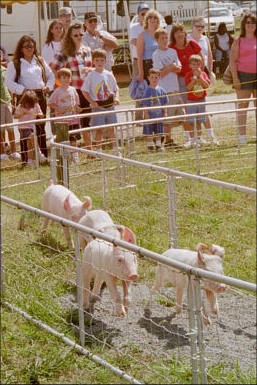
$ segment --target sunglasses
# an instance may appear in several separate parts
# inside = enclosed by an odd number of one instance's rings
[[[246,24],[251,25],[249,24],[255,25],[257,23],[253,21],[246,21]]]
[[[154,19],[158,20],[158,17],[156,16],[148,16],[148,19]]]
[[[90,24],[95,23],[97,23],[97,19],[89,19],[88,21]]]
[[[144,17],[146,14],[146,12],[142,13],[140,13],[140,16]]]
[[[23,48],[34,48],[35,47],[34,44],[26,44],[21,47]]]
[[[204,29],[206,27],[202,25],[193,25],[197,28],[201,28]]]
[[[81,33],[79,34],[70,35],[72,36],[70,37],[79,38],[77,37],[81,37],[84,35]]]

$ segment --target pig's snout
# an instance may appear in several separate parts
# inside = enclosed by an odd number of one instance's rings
[[[129,280],[133,281],[139,278],[139,275],[137,274],[132,274],[128,276]]]
[[[216,290],[217,293],[224,293],[227,289],[227,287],[224,283],[222,286],[222,284],[218,286]]]

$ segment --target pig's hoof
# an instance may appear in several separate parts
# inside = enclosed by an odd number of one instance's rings
[[[212,323],[210,317],[204,317],[203,321],[205,326],[210,326]]]

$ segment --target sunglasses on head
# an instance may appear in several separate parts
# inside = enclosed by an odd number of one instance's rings
[[[79,34],[75,34],[71,36],[77,38],[78,37],[82,37],[84,35],[81,33]]]
[[[95,23],[97,23],[97,19],[89,19],[88,21],[90,24]]]

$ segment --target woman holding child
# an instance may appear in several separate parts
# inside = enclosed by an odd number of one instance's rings
[[[54,58],[51,65],[50,65],[57,77],[58,70],[65,67],[70,69],[72,74],[71,80],[71,84],[76,90],[79,96],[80,101],[81,113],[90,113],[91,110],[88,102],[83,95],[81,89],[83,82],[87,75],[92,69],[92,65],[91,48],[83,46],[82,39],[84,34],[83,31],[83,25],[79,23],[75,23],[69,27],[63,39],[62,46],[62,51],[57,55]],[[85,147],[92,150],[92,144],[90,132],[85,132],[82,134],[85,143]],[[84,117],[80,119],[82,128],[89,127],[90,117]]]

